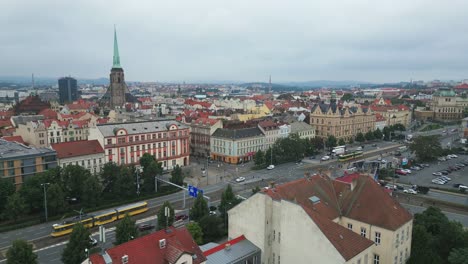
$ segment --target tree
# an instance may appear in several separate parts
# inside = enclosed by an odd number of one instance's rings
[[[397,123],[398,124],[395,124],[392,126],[392,130],[401,131],[405,131],[406,129],[404,125],[399,123]]]
[[[4,178],[0,178],[0,212],[3,212],[3,210],[7,202],[8,197],[14,193],[15,193],[15,186],[13,182]]]
[[[374,138],[380,140],[383,138],[383,135],[380,129],[378,127],[374,132]]]
[[[423,264],[427,263],[432,264],[436,264],[441,263],[441,258],[431,250],[431,242],[433,238],[432,235],[427,232],[423,226],[418,225],[414,225],[413,227],[411,249],[411,254],[410,258],[406,263],[413,264]]]
[[[33,251],[33,247],[25,241],[23,240],[17,240],[13,241],[12,245],[8,250],[6,254],[7,260],[7,264],[23,264],[27,263],[30,264],[34,264],[38,263],[37,260],[37,256]]]
[[[59,184],[55,183],[49,186],[47,190],[47,199],[48,211],[49,215],[55,215],[63,212],[67,209],[67,205],[64,192]]]
[[[85,250],[86,249],[90,249],[91,245],[89,237],[90,237],[90,232],[80,222],[74,225],[69,242],[63,251],[61,260],[65,264],[81,264],[85,260],[87,256]]]
[[[353,144],[354,142],[354,138],[352,137],[350,137],[348,141],[349,144]]]
[[[256,186],[256,187],[252,189],[252,195],[255,194],[261,190],[259,186]]]
[[[311,139],[311,142],[315,149],[320,150],[322,150],[324,147],[324,143],[322,138],[316,137]]]
[[[333,135],[329,135],[331,136],[328,136],[327,140],[326,145],[329,149],[333,149],[332,148],[337,146],[337,141],[336,137],[333,136]]]
[[[135,221],[132,220],[128,214],[126,214],[124,218],[116,225],[116,238],[114,244],[117,245],[127,242],[137,237],[137,228],[135,224]]]
[[[452,250],[449,255],[448,260],[450,264],[466,264],[468,259],[468,248],[456,248]]]
[[[305,151],[305,155],[310,156],[314,155],[315,151],[315,148],[311,141],[311,140],[306,138],[302,140],[304,145]]]
[[[365,139],[369,141],[374,139],[374,135],[373,131],[368,131],[365,135]]]
[[[140,164],[143,168],[143,173],[145,170],[145,168],[148,168],[150,164],[151,164],[157,161],[156,160],[154,156],[148,153],[144,153],[142,157],[140,159]]]
[[[265,160],[265,155],[263,151],[261,150],[260,150],[256,152],[253,158],[254,160],[255,165],[258,166],[262,166],[266,163]]]
[[[365,141],[365,137],[364,137],[363,133],[359,132],[360,133],[357,133],[356,137],[356,141],[360,142],[364,142]]]
[[[391,130],[390,128],[386,126],[386,127],[383,128],[383,129],[384,140],[388,140],[386,141],[390,140],[391,136]]]
[[[69,165],[65,167],[62,173],[66,196],[71,197],[81,198],[84,192],[83,188],[83,184],[88,178],[92,177],[89,171],[83,167],[78,165]]]
[[[198,223],[196,222],[191,222],[186,225],[187,230],[189,231],[193,238],[195,242],[199,245],[203,244],[203,233],[202,229]]]
[[[90,176],[83,184],[83,193],[81,197],[81,203],[85,206],[89,208],[95,207],[99,205],[101,197],[102,189],[98,179],[94,176]]]
[[[109,163],[104,164],[100,174],[102,184],[103,192],[107,194],[112,194],[114,190],[114,186],[121,169],[116,163],[112,162],[107,162]]]
[[[183,184],[184,177],[182,172],[182,168],[178,165],[176,165],[171,173],[171,178],[170,180],[171,182],[180,186],[184,185]]]
[[[347,101],[354,100],[354,98],[353,94],[349,93],[345,93],[341,98],[342,101]]]
[[[345,145],[346,143],[344,139],[342,138],[340,138],[338,142],[338,145],[341,146]]]
[[[152,193],[156,191],[155,188],[155,176],[160,175],[161,175],[163,171],[162,164],[155,159],[155,157],[147,153],[145,153],[140,160],[140,163],[143,168],[142,179],[143,180],[142,189],[143,193]],[[182,177],[182,181],[183,183],[183,179]]]
[[[209,215],[209,209],[207,203],[202,194],[199,193],[196,198],[192,208],[191,207],[190,214],[190,218],[194,221],[198,221],[205,216]]]
[[[434,136],[419,136],[413,139],[413,142],[409,146],[410,150],[415,153],[416,157],[419,161],[433,161],[442,154],[443,150],[440,144],[439,138],[438,134]]]
[[[174,209],[169,201],[165,201],[163,205],[161,207],[158,212],[158,227],[159,229],[163,229],[165,227],[171,226],[173,223],[175,219],[175,216]],[[169,208],[169,217],[167,218],[165,214],[165,208]],[[166,221],[167,219],[167,223]]]
[[[116,178],[115,183],[114,182],[112,193],[117,194],[122,198],[128,198],[132,197],[136,195],[136,188],[135,181],[133,175],[133,171],[128,167],[121,166],[120,171]]]
[[[204,243],[208,243],[208,242],[217,240],[221,237],[223,236],[223,232],[220,226],[222,224],[222,220],[218,217],[209,215],[206,215],[199,220],[199,224],[202,230]]]
[[[26,207],[24,199],[21,197],[19,193],[14,193],[8,197],[4,213],[6,214],[6,218],[13,220],[15,223],[18,219],[20,215],[24,214],[24,212]]]

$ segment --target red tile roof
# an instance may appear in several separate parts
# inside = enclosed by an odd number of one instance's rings
[[[468,89],[468,84],[466,83],[462,83],[464,84],[461,84],[457,86],[454,87],[457,89]]]
[[[39,115],[43,115],[45,119],[57,119],[57,112],[56,112],[49,108],[45,108],[47,109],[43,109],[40,113],[39,111]]]
[[[278,200],[282,199],[295,202],[301,205],[344,258],[348,260],[368,247],[372,241],[365,239],[363,241],[357,233],[349,233],[332,221],[341,216],[347,217],[356,220],[390,230],[395,230],[403,225],[412,219],[412,215],[404,208],[392,197],[388,195],[382,187],[369,176],[354,173],[334,180],[325,175],[316,175],[300,179],[290,182],[262,191],[273,199]],[[314,204],[310,199],[313,196],[319,197],[320,202]],[[350,239],[341,239],[340,235],[345,237]]]
[[[25,144],[25,143],[21,136],[6,136],[1,138],[3,138],[3,139],[11,142],[15,142]]]
[[[99,140],[83,140],[81,141],[74,141],[66,142],[51,144],[52,149],[54,149],[57,153],[57,157],[60,159],[80,156],[96,154],[104,153],[104,150],[98,141]]]
[[[11,122],[11,119],[8,119],[4,120],[0,120],[0,127],[6,127],[4,128],[11,127],[13,126]]]
[[[129,263],[148,264],[170,264],[174,263],[184,254],[188,254],[192,256],[196,255],[196,258],[192,259],[194,264],[199,264],[207,260],[206,258],[185,227],[180,228],[170,228],[170,233],[166,232],[166,230],[161,230],[114,247],[106,251],[114,263],[121,263],[122,256],[127,255]],[[90,261],[94,264],[106,264],[102,256],[98,254],[90,255]],[[161,249],[158,242],[162,239],[166,239],[166,247]]]
[[[215,124],[219,121],[218,119],[208,118],[199,118],[194,121],[193,122],[197,124],[198,124],[202,123],[201,124],[213,126]]]

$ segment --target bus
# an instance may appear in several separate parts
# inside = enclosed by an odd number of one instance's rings
[[[356,151],[345,154],[339,155],[338,159],[341,163],[342,162],[354,159],[354,158],[361,157],[363,155],[363,151]]]
[[[104,211],[100,212],[95,215],[84,215],[80,217],[82,218],[76,217],[71,219],[63,222],[60,224],[53,224],[52,229],[51,237],[59,237],[71,233],[75,224],[81,222],[86,228],[90,228],[116,221],[123,218],[127,213],[131,216],[143,213],[148,211],[148,205],[146,201],[145,202],[141,202],[123,206],[117,208]]]

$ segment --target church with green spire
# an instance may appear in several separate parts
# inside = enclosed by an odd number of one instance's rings
[[[130,93],[125,81],[124,71],[120,63],[120,59],[118,45],[116,29],[114,27],[114,43],[113,58],[113,62],[110,74],[110,84],[108,89],[105,95],[100,99],[108,108],[113,109],[119,109],[124,108],[126,103],[133,103],[137,101],[134,96]]]

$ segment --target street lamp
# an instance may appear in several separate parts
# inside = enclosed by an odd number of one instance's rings
[[[40,185],[43,187],[44,195],[44,199],[45,215],[45,220],[47,223],[48,219],[47,204],[46,190],[46,186],[50,185],[50,183],[44,183]]]

